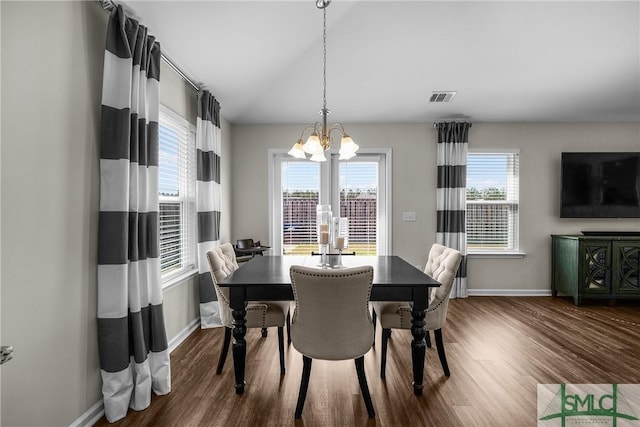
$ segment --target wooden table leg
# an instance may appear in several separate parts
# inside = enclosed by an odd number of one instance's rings
[[[239,289],[231,289],[230,294],[230,306],[232,307],[233,325],[233,329],[232,334],[234,339],[233,344],[233,353],[236,394],[243,394],[245,385],[245,381],[246,343],[245,337],[246,333],[246,313],[244,301],[244,293]]]
[[[239,310],[233,310],[232,313],[234,319],[233,336],[234,340],[233,345],[233,353],[236,394],[243,394],[245,384],[244,377],[245,373],[246,343],[245,337],[246,331],[246,312],[243,308]]]
[[[412,324],[411,331],[413,338],[411,345],[412,356],[413,374],[414,382],[413,380],[414,393],[417,397],[422,395],[425,357],[426,344],[425,339],[425,310],[416,310],[415,307],[412,311]]]

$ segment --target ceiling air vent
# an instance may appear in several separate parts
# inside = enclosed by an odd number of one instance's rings
[[[453,98],[457,92],[455,91],[434,91],[429,99],[430,104],[431,103],[435,103],[450,102]]]

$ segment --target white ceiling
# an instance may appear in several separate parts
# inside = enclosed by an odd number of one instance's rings
[[[569,121],[640,121],[640,1],[468,1],[360,1],[334,0],[327,10],[328,24],[327,100],[331,122],[429,122],[441,119],[466,118],[474,122]],[[126,10],[147,25],[162,45],[163,53],[195,81],[211,91],[221,103],[223,116],[234,123],[303,123],[316,121],[322,104],[322,11],[315,6],[315,0],[255,1],[127,1],[123,2]],[[427,104],[431,91],[457,90],[451,104]]]

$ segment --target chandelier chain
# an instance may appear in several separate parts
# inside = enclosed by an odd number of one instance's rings
[[[326,95],[326,85],[327,87],[326,78],[326,62],[327,62],[326,58],[327,56],[326,49],[327,41],[326,43],[327,36],[326,13],[327,15],[326,8],[323,8],[323,15],[324,16],[323,23],[323,110],[327,110]]]

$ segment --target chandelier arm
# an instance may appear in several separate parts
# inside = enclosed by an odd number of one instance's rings
[[[336,123],[332,124],[329,130],[329,133],[333,131],[334,130],[338,130],[343,136],[346,135],[346,132],[343,125],[340,123]]]
[[[338,131],[341,135],[343,138],[346,134],[346,131],[345,133],[343,126],[339,123],[335,123],[337,124],[332,124],[330,128],[328,128],[327,133],[328,138],[332,139],[331,138],[331,135],[333,131]]]
[[[301,133],[300,138],[301,139],[303,138],[304,134],[307,130],[313,129],[316,133],[318,132],[318,128],[319,122],[317,122],[313,125],[310,125],[304,128]]]

